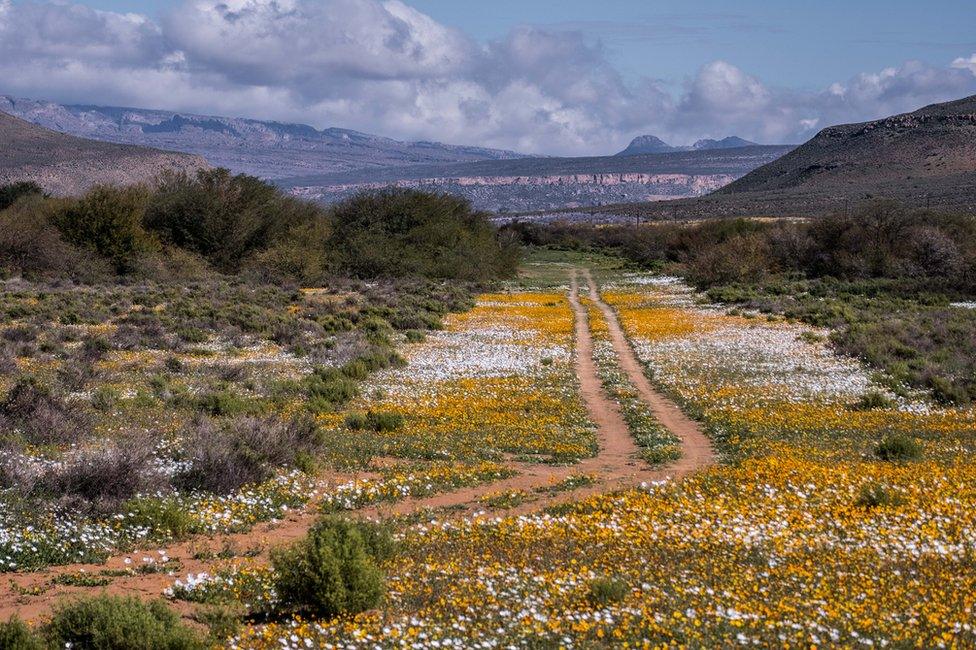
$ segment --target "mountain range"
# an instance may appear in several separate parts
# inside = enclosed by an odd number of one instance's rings
[[[755,143],[735,136],[729,136],[719,140],[711,139],[701,139],[689,146],[672,146],[654,135],[642,135],[633,139],[626,149],[614,155],[619,156],[627,156],[674,152],[737,148],[744,147],[759,146]]]
[[[332,128],[319,130],[307,125],[121,107],[59,104],[55,102],[13,98],[0,94],[0,111],[47,128],[85,138],[190,153],[204,157],[213,165],[269,179],[316,173],[323,173],[389,166],[518,158],[523,156],[514,152],[481,147],[450,145],[434,142],[405,142],[346,129]]]
[[[40,127],[0,111],[0,185],[18,181],[34,181],[50,193],[59,195],[78,194],[96,184],[131,184],[151,181],[166,171],[191,172],[209,165],[202,157],[187,154],[168,152],[143,147],[102,142],[75,137]]]

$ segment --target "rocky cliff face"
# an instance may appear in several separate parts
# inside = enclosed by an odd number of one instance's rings
[[[80,194],[95,184],[122,185],[152,181],[165,172],[194,172],[198,169],[209,167],[207,161],[198,156],[82,139],[49,130],[0,112],[0,184],[26,180],[36,182],[51,194],[60,195]]]
[[[637,200],[659,200],[678,197],[697,196],[714,190],[734,180],[737,176],[730,174],[691,174],[671,173],[659,174],[634,172],[626,173],[566,174],[535,176],[481,176],[401,179],[390,182],[366,183],[349,183],[321,186],[294,186],[290,191],[307,199],[330,203],[341,200],[361,191],[391,187],[424,189],[447,192],[468,198],[478,208],[493,211],[522,211],[586,206]]]

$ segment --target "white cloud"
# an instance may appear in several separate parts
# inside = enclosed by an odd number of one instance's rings
[[[954,60],[951,66],[956,69],[964,69],[969,70],[972,74],[976,75],[976,54],[973,54],[967,58],[960,57]]]
[[[728,61],[706,63],[677,97],[649,78],[628,83],[610,63],[601,45],[588,41],[580,32],[518,27],[501,39],[482,44],[397,0],[185,0],[156,22],[141,15],[99,11],[66,1],[17,3],[0,0],[0,93],[87,103],[131,105],[348,127],[403,138],[437,140],[560,154],[594,154],[615,151],[638,133],[653,133],[678,142],[732,134],[765,142],[796,141],[827,124],[865,119],[912,109],[923,104],[976,93],[976,54],[940,67],[913,62],[840,81],[818,93],[772,88]]]

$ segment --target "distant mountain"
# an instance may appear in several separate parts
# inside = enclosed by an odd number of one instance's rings
[[[202,157],[141,147],[101,142],[75,137],[41,127],[0,111],[0,184],[22,181],[35,181],[50,193],[61,195],[80,193],[95,184],[128,184],[151,181],[166,170],[190,172],[209,165]]]
[[[0,110],[45,127],[77,136],[112,142],[141,145],[202,155],[214,165],[270,179],[299,175],[391,166],[520,158],[521,153],[478,147],[450,145],[433,142],[405,142],[344,129],[334,128],[319,130],[307,125],[141,109],[84,105],[67,105],[44,101],[17,99],[0,95]]]
[[[692,144],[690,149],[699,150],[706,150],[734,148],[752,146],[756,146],[756,143],[734,136],[729,136],[720,140],[708,139],[701,139]]]
[[[617,156],[628,156],[650,154],[665,153],[680,150],[668,144],[656,136],[650,135],[642,135],[633,139],[626,149],[614,155]]]
[[[729,136],[720,140],[708,139],[700,139],[690,146],[672,146],[655,136],[651,135],[642,135],[633,139],[626,149],[614,155],[626,156],[674,152],[704,150],[723,149],[758,146],[756,143],[734,136]]]
[[[688,151],[622,156],[567,158],[529,158],[372,169],[281,179],[275,182],[297,195],[327,203],[341,200],[361,190],[393,186],[419,188],[447,192],[468,198],[478,208],[499,212],[520,212],[587,207],[623,202],[671,199],[703,195],[790,151],[786,146],[754,146],[731,149]]]

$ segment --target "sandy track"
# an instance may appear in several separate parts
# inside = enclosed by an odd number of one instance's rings
[[[423,509],[444,509],[444,517],[509,515],[529,513],[551,506],[656,480],[679,477],[714,463],[715,456],[709,441],[697,423],[683,414],[677,406],[652,387],[624,334],[614,311],[603,301],[589,272],[572,270],[569,297],[575,320],[575,363],[580,389],[588,414],[597,427],[599,454],[573,465],[557,466],[513,462],[509,465],[520,472],[517,476],[487,485],[362,509],[350,514],[363,517],[385,517],[410,514]],[[317,517],[315,504],[291,513],[282,521],[259,525],[246,533],[197,538],[145,552],[137,552],[110,558],[104,565],[66,565],[29,573],[9,573],[0,577],[0,621],[15,614],[27,620],[43,618],[57,602],[75,595],[105,592],[149,598],[159,597],[174,579],[166,574],[140,574],[113,578],[111,584],[103,588],[77,587],[51,584],[51,580],[59,575],[84,571],[93,575],[104,569],[120,569],[139,564],[142,556],[160,557],[158,551],[181,564],[180,576],[212,570],[214,560],[195,558],[203,549],[215,553],[228,546],[241,550],[260,549],[257,560],[266,559],[270,548],[301,538]],[[604,314],[619,364],[661,423],[681,439],[682,457],[664,468],[651,467],[637,457],[639,451],[616,404],[605,395],[593,358],[593,343],[587,312],[579,300],[581,272],[592,300]],[[492,512],[479,500],[486,495],[514,489],[530,495],[524,503],[501,512]],[[594,484],[571,491],[552,493],[543,491],[568,476],[588,473],[598,478]],[[196,605],[176,601],[173,606],[188,617]],[[132,565],[126,564],[127,557],[134,559]]]

